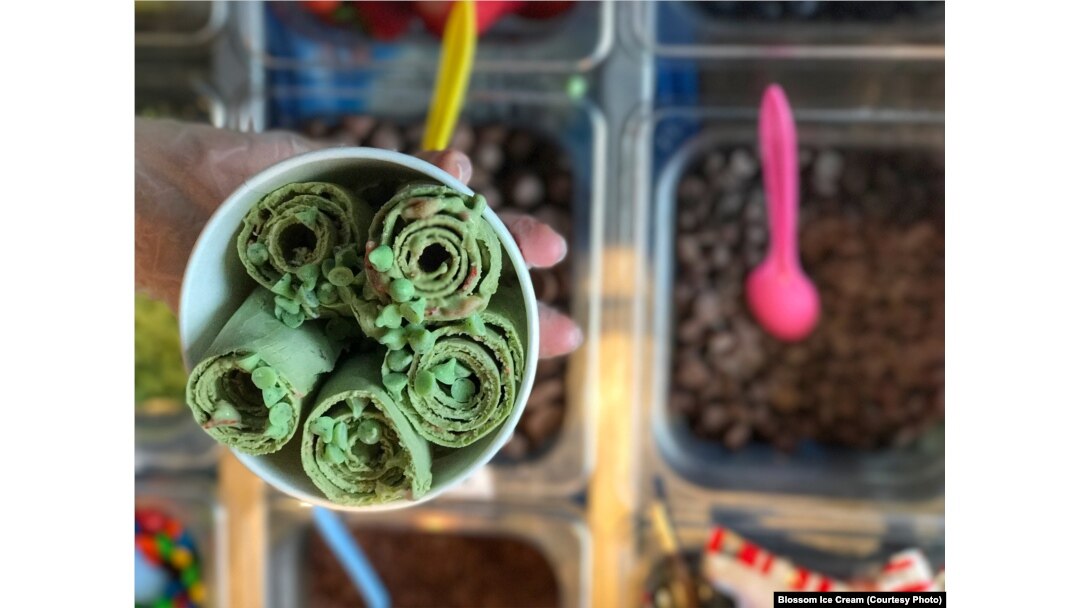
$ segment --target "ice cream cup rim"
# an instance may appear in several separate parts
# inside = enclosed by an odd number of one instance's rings
[[[336,147],[301,154],[282,161],[249,178],[227,197],[210,218],[197,240],[187,263],[181,288],[179,322],[184,361],[189,371],[198,358],[192,350],[196,332],[204,328],[191,318],[191,302],[205,295],[204,285],[198,279],[199,269],[213,253],[207,251],[211,239],[220,240],[222,233],[234,239],[239,225],[223,232],[223,225],[238,206],[249,210],[267,191],[289,182],[278,183],[283,175],[309,166],[313,168],[327,161],[354,160],[360,162],[382,162],[394,164],[417,173],[469,195],[475,194],[469,187],[443,170],[419,158],[395,151],[362,147]],[[238,459],[254,473],[273,487],[306,503],[339,510],[372,512],[399,509],[424,503],[458,486],[488,463],[510,438],[522,415],[533,385],[539,353],[539,332],[538,311],[527,264],[509,231],[491,208],[486,208],[482,215],[491,225],[504,248],[521,285],[526,310],[527,332],[526,362],[522,381],[508,419],[494,432],[495,436],[472,463],[435,485],[419,500],[401,500],[369,506],[347,506],[334,503],[321,494],[311,492],[295,483],[265,456],[255,456],[234,452]],[[235,248],[226,246],[226,251],[235,253]]]

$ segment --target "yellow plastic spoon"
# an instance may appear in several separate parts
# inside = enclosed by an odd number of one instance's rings
[[[438,75],[427,117],[422,145],[423,150],[439,150],[447,148],[459,115],[467,89],[474,59],[477,38],[475,0],[457,0],[451,9],[444,31]]]

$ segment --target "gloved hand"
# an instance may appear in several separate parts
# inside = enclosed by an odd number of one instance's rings
[[[137,288],[167,302],[174,311],[178,309],[180,287],[188,257],[203,227],[219,204],[247,178],[280,161],[296,155],[334,145],[316,142],[290,132],[243,133],[169,120],[135,118],[135,278]],[[565,239],[545,224],[528,215],[500,213],[530,267],[549,267],[562,260],[567,250]],[[540,303],[540,357],[553,357],[571,352],[582,343],[582,332],[570,318]],[[473,173],[468,156],[454,150],[424,152],[418,155],[466,183]]]

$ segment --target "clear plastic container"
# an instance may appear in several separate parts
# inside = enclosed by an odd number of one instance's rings
[[[696,570],[715,526],[720,525],[777,556],[788,560],[796,565],[843,581],[872,576],[896,553],[909,549],[921,549],[935,573],[945,566],[944,516],[887,516],[865,513],[854,513],[845,509],[817,509],[795,508],[775,503],[768,505],[756,505],[752,508],[728,507],[714,509],[704,521],[675,521],[676,535],[692,569]],[[663,554],[650,523],[643,521],[637,533],[639,541],[634,559],[635,567],[631,579],[638,592],[630,597],[640,597],[651,587],[655,587],[669,559]]]
[[[226,570],[226,515],[216,498],[216,486],[209,477],[193,475],[158,475],[154,476],[138,476],[135,480],[135,506],[156,509],[176,518],[189,530],[194,537],[202,564],[201,578],[207,590],[207,608],[227,606],[229,580]]]
[[[217,464],[218,444],[198,426],[184,400],[184,383],[186,376],[181,359],[179,336],[175,317],[163,302],[138,294],[135,298],[135,426],[135,440],[134,467],[136,473],[152,470],[187,471],[210,471]]]
[[[495,495],[538,497],[571,496],[584,491],[595,460],[595,405],[600,388],[596,381],[600,258],[604,207],[605,163],[607,128],[603,115],[590,103],[569,101],[564,95],[479,92],[470,95],[462,119],[476,125],[491,123],[525,127],[550,137],[564,148],[573,163],[572,208],[574,230],[568,262],[572,268],[571,310],[567,310],[583,330],[587,341],[569,357],[566,380],[566,409],[561,429],[549,447],[532,458],[517,462],[496,462],[491,465]],[[307,91],[287,88],[273,89],[266,98],[255,100],[246,107],[248,123],[273,128],[299,128],[307,118],[321,117],[327,120],[356,113],[410,125],[423,125],[428,98],[426,91],[389,93],[376,86],[372,89]]]
[[[136,474],[152,471],[191,472],[209,472],[214,469],[221,448],[195,421],[190,410],[184,401],[184,382],[186,375],[181,360],[179,336],[175,317],[162,302],[137,294],[135,300],[135,382],[133,399],[134,403],[134,469]],[[160,104],[163,97],[156,97],[153,103]]]
[[[227,119],[226,105],[220,93],[211,83],[207,70],[196,65],[177,65],[167,66],[157,62],[136,63],[135,112],[136,116],[167,118],[206,123],[218,127],[224,127]]]
[[[208,1],[169,2],[149,0],[135,2],[135,46],[145,48],[158,47],[172,49],[207,45],[220,33],[226,24],[228,16],[228,3],[220,0]]]
[[[198,426],[186,404],[181,401],[156,399],[135,408],[135,445],[134,462],[136,474],[151,471],[189,472],[208,472],[215,469],[222,447]],[[228,116],[227,106],[218,90],[210,81],[209,65],[202,61],[186,59],[172,62],[151,59],[136,62],[135,116],[172,119],[205,123],[220,128],[225,126]],[[193,3],[217,6],[221,3]],[[196,10],[192,9],[167,9],[166,13],[173,10]]]
[[[135,444],[134,467],[136,473],[151,471],[195,471],[210,472],[216,467],[221,447],[196,424],[188,407],[183,403],[158,401],[141,405],[135,410]]]
[[[236,38],[239,47],[255,62],[268,69],[374,69],[390,67],[418,67],[433,72],[438,59],[440,41],[425,30],[417,19],[400,39],[389,42],[375,41],[361,33],[327,25],[295,3],[274,3],[250,2],[236,5],[238,15]],[[614,38],[614,2],[606,0],[600,2],[577,2],[566,13],[547,20],[529,20],[512,16],[503,19],[482,36],[478,43],[474,69],[479,72],[584,72],[597,66],[609,54]]]
[[[529,506],[498,502],[459,502],[440,500],[410,509],[374,514],[340,513],[349,527],[370,527],[383,531],[394,530],[518,539],[538,548],[550,564],[558,584],[562,606],[587,606],[590,590],[591,544],[588,529],[577,512],[561,507],[535,505]],[[288,607],[304,605],[309,596],[310,572],[304,563],[310,540],[317,534],[309,507],[294,500],[277,496],[271,499],[268,524],[269,557],[265,579],[266,597],[272,606]]]
[[[668,406],[670,364],[673,344],[672,301],[675,187],[681,174],[705,151],[723,146],[747,145],[753,150],[756,140],[756,110],[696,109],[665,109],[648,116],[627,132],[637,165],[624,189],[637,194],[644,224],[638,234],[642,248],[647,246],[652,264],[645,271],[648,283],[643,291],[644,330],[652,334],[644,346],[644,407],[640,408],[643,447],[641,469],[645,481],[657,474],[670,481],[682,502],[706,508],[727,494],[752,492],[847,501],[880,508],[885,503],[939,512],[943,507],[944,479],[944,426],[926,433],[909,447],[866,451],[804,443],[793,454],[785,454],[768,445],[753,442],[736,453],[692,435],[682,416],[671,413]],[[800,145],[807,147],[833,147],[888,150],[911,149],[943,159],[944,124],[942,115],[859,111],[796,111]],[[655,183],[650,183],[651,165],[656,162]]]
[[[636,42],[660,58],[731,59],[766,58],[776,60],[834,59],[856,60],[919,60],[940,61],[944,60],[944,2],[939,9],[930,5],[919,14],[884,20],[851,19],[839,20],[800,20],[793,18],[764,20],[727,16],[708,9],[710,3],[676,1],[672,2],[635,2],[632,33]]]
[[[680,59],[656,60],[655,107],[684,106],[757,108],[764,88],[775,82],[783,86],[794,108],[883,108],[912,111],[944,111],[945,89],[945,71],[943,62],[842,62],[814,59],[789,62],[754,58],[711,63]]]

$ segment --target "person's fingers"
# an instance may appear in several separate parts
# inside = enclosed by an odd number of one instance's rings
[[[135,118],[136,260],[135,264],[136,284],[167,300],[175,308],[186,260],[205,222],[222,201],[245,181],[270,166],[293,156],[333,145],[327,142],[318,142],[289,132],[246,133],[171,120]]]
[[[472,168],[471,161],[467,155],[457,150],[449,149],[448,150],[430,151],[423,151],[416,154],[417,157],[430,163],[442,169],[460,181],[467,184],[471,178],[472,174]]]
[[[564,238],[552,228],[546,224],[529,215],[513,212],[501,212],[500,216],[517,243],[527,264],[532,267],[547,267],[555,265],[563,259],[567,252],[567,244]]]
[[[549,226],[530,216],[509,211],[500,215],[518,245],[527,264],[537,267],[549,267],[559,262],[566,256],[567,246],[566,240]],[[540,357],[547,358],[568,354],[578,348],[583,340],[582,331],[571,318],[540,302],[539,309],[540,340],[539,351]],[[465,183],[471,178],[472,168],[470,160],[464,153],[454,150],[420,152],[416,156],[441,168]]]
[[[567,354],[577,349],[583,343],[583,335],[581,330],[574,321],[557,310],[542,303],[538,303],[540,340],[539,349],[539,357],[544,358],[556,357]]]

